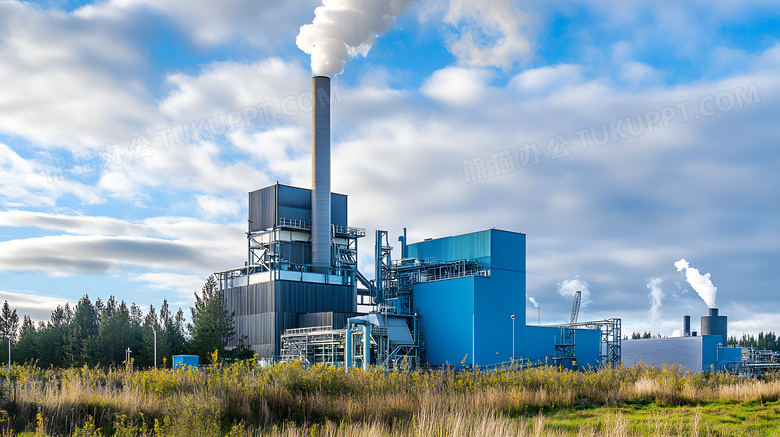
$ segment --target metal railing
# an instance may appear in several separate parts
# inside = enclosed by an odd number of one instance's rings
[[[331,229],[335,235],[340,235],[353,237],[357,238],[366,236],[366,232],[364,228],[344,226],[331,224]],[[278,226],[283,227],[304,230],[311,230],[311,220],[303,220],[283,218],[279,218]]]

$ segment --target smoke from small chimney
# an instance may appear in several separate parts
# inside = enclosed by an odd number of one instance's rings
[[[649,295],[651,303],[650,312],[650,321],[654,328],[657,330],[660,319],[660,310],[664,296],[664,294],[661,288],[662,280],[661,278],[654,278],[647,281],[646,287],[651,290],[650,291]]]
[[[698,269],[692,268],[684,258],[679,260],[673,264],[677,268],[677,272],[685,270],[686,280],[691,286],[710,308],[716,307],[716,297],[717,289],[710,280],[710,273],[708,273],[701,275]]]

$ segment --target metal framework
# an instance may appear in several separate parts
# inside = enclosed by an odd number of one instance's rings
[[[599,321],[590,321],[550,326],[557,326],[562,328],[585,329],[590,329],[599,330],[601,334],[600,357],[600,363],[602,367],[610,366],[615,368],[621,364],[621,342],[622,320],[618,318],[610,318]],[[575,350],[577,344],[572,342]]]
[[[753,348],[741,348],[741,361],[731,361],[726,363],[726,370],[733,375],[755,378],[762,378],[771,373],[777,374],[780,370],[780,353],[766,350],[761,350]]]
[[[577,323],[580,308],[581,300],[581,290],[577,290],[575,294],[574,301],[573,300],[572,310],[570,318],[570,323]]]
[[[345,330],[334,330],[324,325],[323,327],[288,329],[281,335],[281,343],[282,347],[279,361],[283,363],[298,360],[307,366],[319,363],[331,363],[344,362],[344,352]]]
[[[267,273],[265,280],[291,279],[300,280],[319,278],[325,283],[334,283],[333,278],[339,278],[336,283],[343,285],[352,285],[357,274],[357,240],[365,235],[365,229],[361,228],[331,225],[331,244],[333,265],[329,268],[305,263],[292,262],[282,256],[282,245],[291,246],[309,244],[311,237],[311,221],[296,220],[280,218],[277,225],[272,228],[263,231],[247,232],[247,261],[245,266],[216,273],[220,289],[249,284],[248,276]],[[306,276],[305,273],[314,273],[322,276]]]
[[[568,326],[560,326],[560,335],[556,336],[553,353],[553,363],[557,366],[561,366],[570,367],[576,361],[575,346],[575,330]]]

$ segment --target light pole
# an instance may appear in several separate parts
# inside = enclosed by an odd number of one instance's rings
[[[476,371],[475,370],[475,314],[473,314],[472,317],[472,370]]]
[[[511,315],[512,325],[512,360],[514,360],[515,354],[515,315],[513,314]]]
[[[157,369],[157,345],[156,334],[156,330],[153,326],[152,328],[154,336],[154,368]]]

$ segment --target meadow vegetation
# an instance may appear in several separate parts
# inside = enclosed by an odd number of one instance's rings
[[[385,372],[379,369],[365,371],[318,365],[305,370],[298,362],[260,369],[249,360],[226,364],[215,364],[202,370],[133,370],[129,367],[105,369],[85,367],[59,370],[28,365],[0,371],[8,412],[0,411],[0,433],[4,435],[51,436],[364,436],[495,436],[504,435],[537,436],[559,435],[586,436],[604,435],[625,436],[643,435],[668,436],[774,435],[780,432],[780,380],[749,380],[718,373],[693,374],[674,367],[657,368],[644,366],[577,372],[548,367],[526,369],[506,368],[495,371]]]

